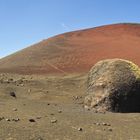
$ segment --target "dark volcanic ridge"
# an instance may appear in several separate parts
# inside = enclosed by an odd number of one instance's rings
[[[114,25],[109,25],[97,27],[89,29],[81,30],[67,33],[56,36],[40,42],[27,48],[15,53],[0,60],[0,72],[16,73],[27,74],[44,74],[65,73],[63,74],[70,73],[79,73],[88,72],[91,67],[98,61],[104,59],[115,58],[119,58],[126,59],[132,61],[140,66],[140,54],[139,56],[140,48],[140,24],[112,24]]]

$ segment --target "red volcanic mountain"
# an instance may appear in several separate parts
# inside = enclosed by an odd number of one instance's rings
[[[82,30],[66,33],[44,40],[38,43],[20,51],[15,53],[0,60],[0,72],[20,73],[27,74],[33,74],[54,73],[73,73],[86,72],[98,61],[102,59],[113,58],[121,58],[130,60],[134,62],[139,65],[140,65],[140,24],[115,24],[113,25],[109,25]]]

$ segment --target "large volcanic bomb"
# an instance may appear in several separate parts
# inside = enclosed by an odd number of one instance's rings
[[[88,80],[88,87],[87,92],[88,94],[85,98],[85,107],[88,108],[86,107],[93,109],[97,111],[103,111],[124,112],[140,112],[140,70],[138,66],[133,63],[132,62],[120,59],[108,59],[106,60],[100,61],[92,67],[92,68],[89,73]]]

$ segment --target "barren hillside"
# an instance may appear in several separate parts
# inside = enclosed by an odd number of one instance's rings
[[[89,29],[81,30],[62,34],[42,41],[25,49],[15,53],[0,60],[0,72],[20,73],[24,74],[28,74],[33,73],[31,74],[56,73],[77,73],[86,72],[98,61],[102,59],[111,58],[119,58],[128,59],[134,62],[140,66],[140,24],[113,24],[113,25],[109,25],[97,27]]]

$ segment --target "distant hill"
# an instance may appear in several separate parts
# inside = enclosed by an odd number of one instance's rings
[[[66,33],[44,40],[36,44],[29,47],[6,57],[0,60],[0,72],[18,73],[27,74],[41,74],[64,73],[79,73],[86,72],[98,61],[102,59],[117,58],[127,59],[134,62],[140,66],[140,24],[129,24],[123,23],[125,24],[116,24],[103,26],[82,30]]]

